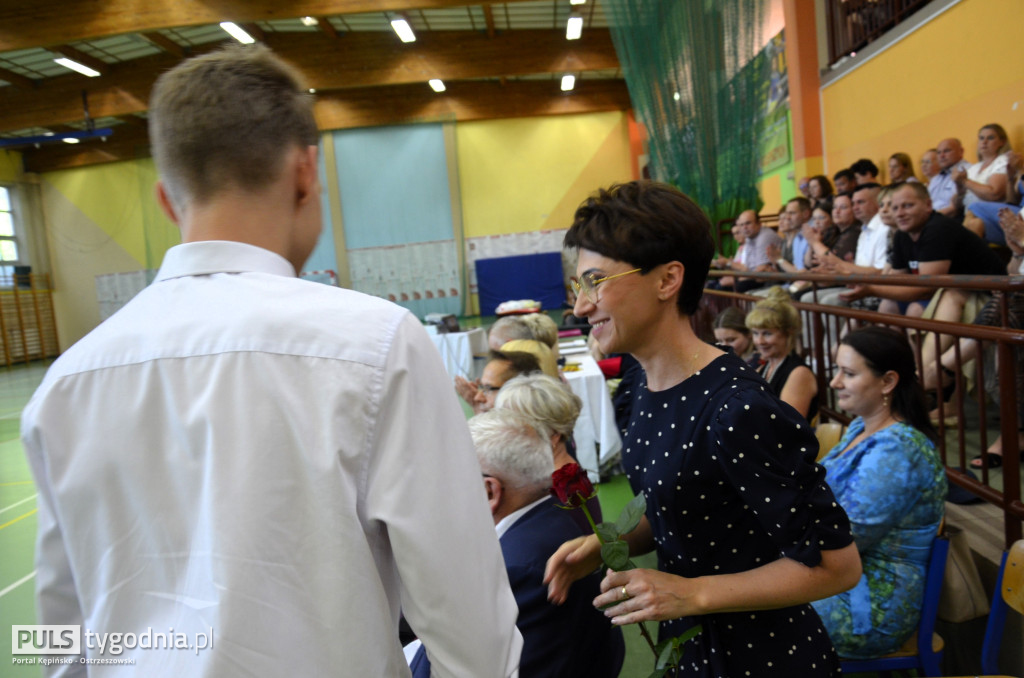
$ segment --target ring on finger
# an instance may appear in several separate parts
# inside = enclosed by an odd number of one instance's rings
[[[621,588],[621,598],[622,600],[626,600],[630,598],[630,597],[624,584]]]

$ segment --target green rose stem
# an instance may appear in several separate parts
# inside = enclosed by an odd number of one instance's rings
[[[598,539],[600,544],[604,545],[605,543],[598,534],[597,527],[586,504],[587,499],[580,493],[576,493],[582,501],[580,505],[595,535]],[[637,622],[641,634],[657,658],[658,652],[654,643],[650,635],[645,626],[644,622]]]

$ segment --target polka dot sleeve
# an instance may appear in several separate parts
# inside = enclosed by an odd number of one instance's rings
[[[825,471],[815,462],[818,446],[813,432],[803,417],[760,386],[735,390],[717,412],[712,425],[718,463],[727,479],[778,549],[780,554],[810,567],[820,564],[822,550],[842,549],[853,541],[849,520],[825,481]]]

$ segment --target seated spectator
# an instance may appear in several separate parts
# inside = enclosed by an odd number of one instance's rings
[[[744,255],[744,246],[746,229],[738,223],[734,223],[730,230],[732,236],[737,245],[737,248],[732,259],[720,255],[711,260],[711,268],[716,269],[728,269],[732,260],[737,260],[742,262]],[[720,278],[708,280],[706,287],[713,289],[730,289],[734,287],[736,282],[735,276],[724,276]]]
[[[713,324],[713,330],[717,345],[729,346],[733,353],[756,369],[760,364],[760,356],[755,350],[750,332],[745,323],[746,314],[739,307],[729,306],[719,313],[716,317]]]
[[[488,331],[488,346],[491,351],[500,351],[510,340],[538,340],[549,346],[554,353],[554,358],[556,365],[558,360],[558,327],[550,317],[543,313],[499,317]],[[471,381],[458,374],[454,379],[456,391],[468,405],[475,408],[476,396],[480,381]]]
[[[985,391],[998,406],[1000,400],[1000,394],[995,344],[987,344],[983,353],[978,341],[971,339],[960,339],[958,343],[961,364],[980,357],[985,361]],[[1005,232],[1005,242],[1014,254],[1007,266],[1007,273],[1013,275],[1024,273],[1024,219],[1020,213],[1005,207],[1001,212],[1001,226]],[[1018,450],[1024,448],[1024,349],[1014,347],[1015,380],[1017,399]],[[974,319],[973,324],[1003,328],[1002,311],[1002,291],[996,291]],[[1010,292],[1007,306],[1008,314],[1006,327],[1024,331],[1024,292]],[[987,449],[987,454],[975,456],[970,465],[975,468],[997,468],[1002,466],[1003,443],[1001,434]],[[941,357],[942,367],[949,373],[957,368],[957,346],[950,346]],[[937,368],[926,365],[926,384],[938,384]]]
[[[546,561],[564,542],[580,536],[578,528],[567,511],[557,506],[549,494],[553,464],[549,442],[523,417],[510,409],[497,409],[470,419],[469,425],[483,477],[483,481],[501,547],[509,582],[519,609],[516,625],[524,639],[518,675],[539,678],[616,678],[620,672],[625,652],[621,631],[591,603],[598,594],[602,574],[596,571],[578,581],[561,606],[548,602],[547,586],[542,583]],[[421,646],[410,664],[414,678],[427,678],[430,674],[430,664],[425,647]]]
[[[888,163],[890,178],[890,184],[906,182],[916,182],[919,180],[915,176],[911,158],[907,153],[900,152],[894,154],[889,158]]]
[[[989,201],[985,200],[972,203],[965,211],[964,225],[987,241],[1000,245],[1007,245],[1003,230],[999,223],[999,213],[1004,207],[1008,208],[1019,209],[1024,206],[1024,162],[1019,154],[1012,152],[1005,154],[1006,164],[1007,193],[1005,201]]]
[[[920,160],[922,175],[922,182],[929,186],[932,178],[938,175],[941,169],[939,162],[938,153],[936,148],[926,150]]]
[[[821,460],[829,486],[849,515],[856,544],[863,563],[863,575],[854,589],[813,603],[840,657],[855,659],[873,658],[895,651],[915,632],[920,619],[928,557],[943,516],[947,487],[944,468],[935,448],[936,433],[928,421],[923,393],[914,375],[914,356],[904,334],[884,327],[868,327],[853,331],[842,340],[837,357],[838,372],[832,382],[840,409],[856,416],[837,446]]]
[[[531,354],[536,360],[542,373],[559,380],[560,375],[557,358],[554,352],[543,342],[531,339],[516,339],[508,342],[501,347],[501,352],[506,353],[515,352]]]
[[[880,215],[878,197],[882,189],[876,184],[867,184],[856,187],[852,199],[852,210],[854,218],[862,224],[858,230],[855,251],[852,261],[840,257],[838,251],[828,250],[824,241],[812,243],[818,263],[816,271],[846,275],[865,275],[880,274],[888,261],[887,254],[890,230],[883,224]],[[847,287],[835,287],[818,290],[816,295],[811,292],[804,293],[800,300],[806,303],[812,303],[816,298],[818,303],[830,305],[848,305],[843,295],[847,292]]]
[[[833,177],[835,194],[849,193],[857,184],[856,177],[851,169],[849,168],[836,172]]]
[[[773,245],[768,248],[768,255],[777,271],[793,273],[807,268],[809,243],[802,231],[805,225],[811,220],[812,210],[808,199],[801,196],[788,201],[783,212],[779,216],[779,234],[783,239],[781,245]],[[762,288],[751,293],[757,296],[766,296],[769,288]]]
[[[810,422],[817,416],[819,403],[817,382],[813,374],[796,352],[801,330],[799,313],[790,302],[789,297],[781,287],[772,287],[768,297],[756,303],[746,318],[746,325],[751,331],[755,345],[760,353],[762,362],[758,372],[767,382],[772,391]]]
[[[536,357],[530,353],[509,351],[492,351],[479,381],[476,385],[472,406],[474,414],[480,414],[493,409],[497,393],[504,383],[521,374],[528,374],[540,371],[540,366]]]
[[[953,178],[957,185],[962,206],[966,209],[978,201],[1002,202],[1006,201],[1008,182],[1006,169],[1010,147],[1005,130],[999,124],[990,124],[982,127],[978,135],[978,151],[979,161],[963,171],[953,174]]]
[[[573,431],[582,406],[582,401],[566,384],[545,374],[526,374],[510,379],[502,388],[495,402],[495,407],[512,409],[521,415],[551,441],[555,470],[569,463],[576,463]]]
[[[774,270],[774,266],[768,255],[768,246],[781,244],[781,238],[773,229],[762,228],[758,214],[752,210],[746,210],[739,215],[736,223],[742,228],[745,237],[743,257],[742,261],[735,259],[728,261],[728,268],[737,272],[748,271],[762,272]],[[737,292],[745,292],[763,285],[762,281],[738,277],[732,289]],[[720,282],[718,286],[722,289],[728,289]]]
[[[869,159],[863,158],[852,164],[850,170],[854,173],[856,184],[858,185],[870,183],[878,183],[878,178],[879,170],[876,164]]]
[[[965,171],[971,165],[963,159],[964,151],[960,140],[955,138],[948,138],[939,142],[937,149],[940,169],[938,174],[929,181],[928,189],[934,210],[947,217],[956,218],[960,212],[959,200],[957,200],[958,190],[954,177],[961,171]]]
[[[980,238],[932,209],[928,191],[921,183],[906,183],[893,193],[893,207],[898,230],[892,238],[891,273],[916,273],[924,275],[965,274],[972,275],[1002,275],[1005,268],[999,258]],[[879,284],[856,285],[846,296],[850,299],[873,296],[898,302],[900,312],[915,318],[922,315],[929,300],[935,297],[934,319],[960,322],[968,301],[976,301],[974,293],[963,290],[941,290],[937,293],[926,287],[909,287]],[[928,344],[933,342],[925,342],[925,351],[929,350]],[[967,320],[974,317],[973,311]],[[952,339],[944,335],[944,340]]]
[[[857,219],[853,211],[852,193],[837,194],[833,199],[832,220],[832,226],[822,233],[821,241],[827,251],[843,261],[851,261],[855,258],[858,240],[860,236],[861,224]]]
[[[832,185],[828,178],[823,175],[816,175],[809,180],[809,198],[811,203],[812,209],[824,200],[830,200],[834,193]]]

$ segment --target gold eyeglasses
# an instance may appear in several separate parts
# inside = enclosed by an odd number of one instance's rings
[[[585,273],[580,278],[574,277],[570,278],[570,282],[574,291],[577,295],[581,292],[593,303],[597,304],[598,300],[597,286],[607,281],[641,271],[640,267],[629,271],[600,278],[595,278],[594,273]]]

